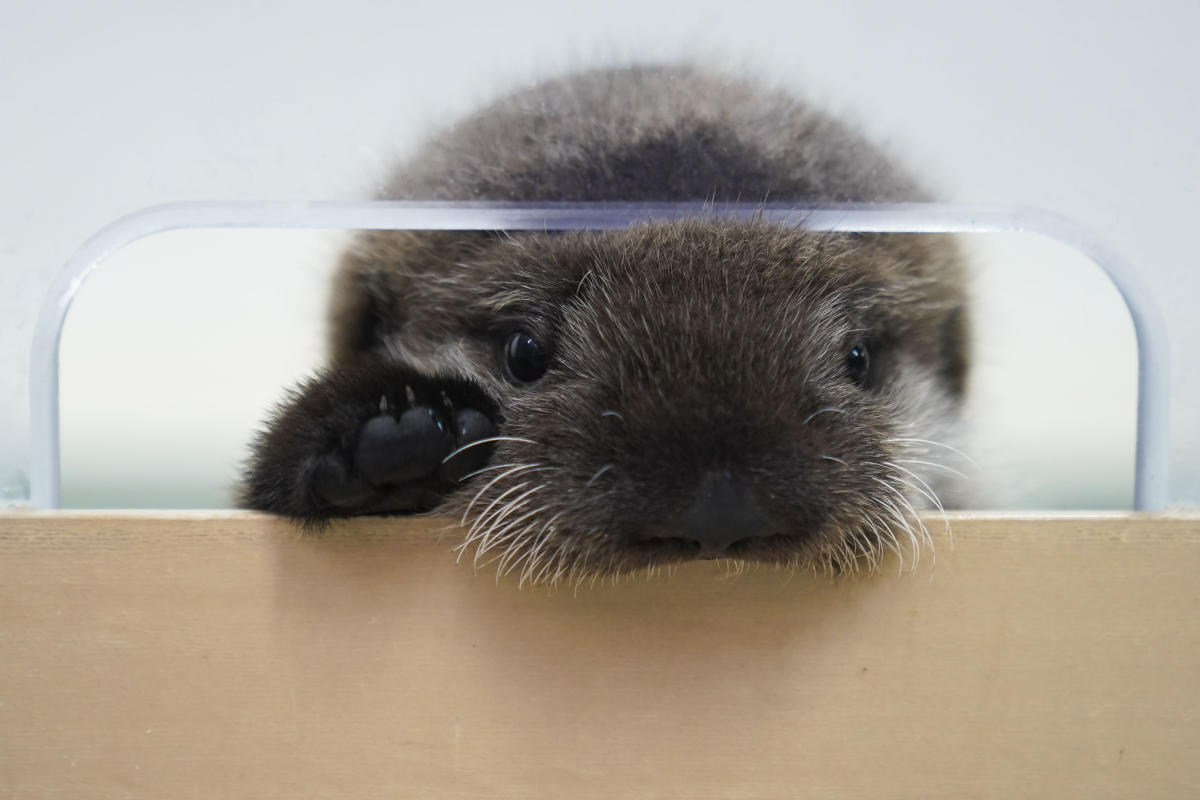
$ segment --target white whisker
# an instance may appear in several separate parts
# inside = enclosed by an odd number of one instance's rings
[[[474,538],[477,531],[491,531],[490,524],[485,528],[485,523],[490,523],[489,516],[498,503],[504,500],[507,496],[528,486],[529,482],[523,482],[506,490],[492,500],[490,504],[478,515],[468,531],[468,540]],[[510,506],[512,502],[501,505],[496,511],[497,515],[506,508]],[[480,535],[486,537],[486,532]]]
[[[848,414],[845,410],[833,407],[825,407],[814,412],[804,419],[802,424],[806,424],[819,415],[826,413],[833,413]]]
[[[952,541],[952,536],[949,518],[941,502],[936,493],[929,484],[914,472],[891,462],[884,462],[889,466],[896,468],[909,475],[919,483],[924,489],[924,491],[914,486],[912,488],[916,489],[930,499],[941,515],[945,526],[945,531],[948,538]],[[905,481],[906,485],[912,485]]]
[[[535,441],[519,437],[499,436],[489,437],[473,441],[456,449],[442,459],[442,463],[445,463],[457,455],[473,447],[483,444],[504,441],[509,441],[526,443],[532,445],[537,445]]]
[[[512,467],[519,466],[519,462],[509,462],[509,463],[490,465],[474,471],[463,476],[460,480],[465,481],[470,478],[484,473],[490,471]]]
[[[954,453],[963,458],[974,466],[978,467],[978,464],[967,454],[956,448],[944,443],[931,440],[915,438],[905,438],[897,437],[888,439],[889,442],[904,443],[916,443],[939,447],[941,447]]]
[[[592,475],[585,485],[585,488],[589,487],[600,477],[606,472],[614,467],[614,464],[607,464],[599,469],[596,473]]]
[[[491,480],[478,491],[472,499],[464,512],[460,524],[465,525],[471,510],[480,497],[492,486],[497,482],[510,475],[524,471],[548,469],[537,463],[518,465],[507,471],[502,473]]]
[[[968,476],[961,472],[952,468],[935,462],[913,459],[896,459],[896,463],[917,464],[943,470],[964,479],[968,479]]]

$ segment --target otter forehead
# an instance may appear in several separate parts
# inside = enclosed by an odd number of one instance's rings
[[[502,336],[517,329],[541,339],[580,372],[594,370],[599,352],[609,345],[620,349],[608,357],[655,362],[659,369],[687,367],[694,361],[687,354],[703,347],[712,352],[706,368],[711,378],[740,379],[744,367],[776,374],[862,338],[912,343],[915,357],[935,364],[942,354],[927,346],[933,335],[913,336],[913,331],[934,331],[957,300],[953,293],[939,299],[925,288],[933,279],[905,248],[864,237],[817,234],[763,224],[728,224],[709,221],[646,225],[628,231],[511,237],[497,243],[484,258],[457,265],[463,272],[455,281],[472,285],[471,293],[458,296],[463,328]],[[413,305],[440,312],[446,305],[419,301]]]
[[[890,258],[867,246],[861,237],[811,232],[764,223],[738,223],[715,220],[692,220],[679,222],[647,224],[621,231],[507,237],[490,255],[474,264],[458,264],[491,289],[493,309],[526,299],[552,299],[559,303],[588,285],[586,279],[598,279],[635,299],[646,292],[655,301],[671,300],[683,302],[740,301],[750,297],[777,297],[779,289],[814,292],[863,288],[873,292],[890,280],[904,279],[902,258]],[[663,286],[721,291],[660,293]]]
[[[611,318],[626,311],[651,314],[665,324],[692,324],[713,321],[709,315],[734,311],[759,317],[759,328],[794,314],[803,305],[816,315],[823,306],[845,314],[870,313],[880,292],[903,278],[875,255],[860,256],[858,245],[848,237],[808,234],[765,226],[735,226],[712,223],[655,224],[628,231],[514,239],[497,248],[492,258],[470,267],[470,279],[481,287],[473,302],[477,316],[553,318],[588,310]],[[811,322],[811,314],[799,321]]]

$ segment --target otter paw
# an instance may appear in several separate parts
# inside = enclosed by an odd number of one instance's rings
[[[312,477],[312,490],[322,502],[355,513],[382,513],[390,511],[426,510],[437,505],[445,493],[473,472],[485,466],[494,448],[485,440],[496,435],[496,427],[489,418],[474,408],[442,409],[417,405],[409,408],[397,416],[382,413],[367,419],[358,432],[353,447],[325,453],[316,464]]]
[[[330,517],[380,513],[423,511],[435,507],[449,491],[487,464],[495,445],[487,440],[498,434],[494,404],[479,388],[461,381],[430,380],[395,365],[378,364],[326,373],[304,384],[277,412],[252,446],[252,459],[243,484],[242,503],[248,507],[280,513],[305,522],[318,523]]]

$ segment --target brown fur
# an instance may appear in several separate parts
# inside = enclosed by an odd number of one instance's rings
[[[370,232],[356,238],[339,268],[331,311],[331,367],[326,377],[380,363],[480,390],[495,404],[502,434],[490,467],[447,498],[443,509],[466,515],[466,549],[538,581],[616,573],[692,557],[688,542],[672,537],[671,522],[689,506],[704,475],[718,469],[752,488],[771,519],[771,536],[734,542],[728,556],[839,570],[876,559],[883,549],[910,550],[922,536],[911,512],[949,485],[938,449],[952,434],[969,369],[964,274],[955,246],[945,236],[816,234],[772,225],[698,220],[595,234],[481,234]],[[836,202],[926,199],[913,182],[856,133],[784,94],[687,68],[630,68],[577,74],[507,96],[434,139],[394,176],[388,198],[522,201],[671,200]],[[551,367],[530,385],[513,385],[501,370],[503,344],[514,331],[532,335],[551,351]],[[861,386],[846,378],[846,353],[859,342],[870,342],[870,372]],[[254,494],[252,474],[249,504],[306,517],[268,492]],[[266,436],[254,468],[267,473],[284,446]],[[272,475],[281,496],[291,478]]]

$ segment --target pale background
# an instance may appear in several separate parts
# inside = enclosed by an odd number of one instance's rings
[[[455,4],[256,2],[39,4],[9,1],[0,13],[0,101],[4,122],[0,177],[0,499],[21,500],[28,455],[26,381],[33,317],[54,272],[89,234],[116,217],[152,203],[192,199],[361,199],[423,133],[509,86],[567,68],[639,58],[681,57],[764,75],[847,117],[887,144],[948,200],[1044,206],[1083,221],[1144,270],[1164,309],[1175,345],[1172,497],[1178,503],[1200,503],[1200,370],[1188,344],[1200,337],[1195,313],[1200,246],[1191,228],[1200,211],[1200,59],[1192,37],[1200,24],[1200,3],[1013,3],[983,6],[946,2],[753,3]],[[68,322],[63,351],[64,500],[75,505],[203,506],[224,504],[252,423],[286,383],[310,369],[319,357],[320,290],[339,237],[333,234],[169,234],[140,243],[108,264],[86,288]],[[981,430],[974,452],[998,506],[1119,507],[1129,504],[1132,403],[1131,339],[1111,289],[1054,245],[1010,241],[978,244],[982,382],[972,418]]]

